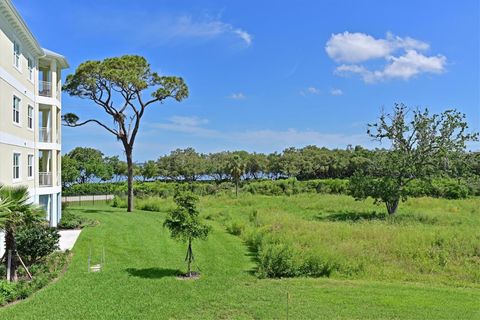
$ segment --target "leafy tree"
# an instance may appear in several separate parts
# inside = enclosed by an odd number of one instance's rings
[[[242,176],[244,174],[245,170],[245,164],[243,160],[240,156],[236,154],[230,159],[229,166],[229,172],[232,178],[232,179],[235,183],[235,193],[237,197],[238,195],[238,186]]]
[[[74,74],[68,75],[63,89],[72,96],[93,101],[109,117],[113,124],[96,118],[92,118],[85,121],[79,122],[79,117],[71,112],[63,116],[64,124],[71,127],[76,127],[91,123],[99,125],[112,134],[122,143],[126,157],[128,170],[127,180],[128,192],[127,211],[131,212],[133,208],[133,184],[134,172],[133,151],[134,145],[140,126],[141,122],[146,110],[150,105],[163,103],[166,99],[172,98],[179,102],[188,96],[188,88],[181,77],[161,76],[157,73],[152,71],[146,59],[140,56],[129,55],[118,57],[108,58],[101,61],[88,61],[79,65]],[[146,92],[150,93],[151,97],[145,98]]]
[[[456,162],[462,161],[466,142],[478,139],[478,134],[467,133],[468,126],[465,120],[465,115],[455,110],[448,110],[438,115],[436,114],[430,115],[428,110],[414,110],[411,114],[404,104],[396,104],[393,114],[382,113],[378,122],[369,125],[368,135],[373,139],[381,142],[386,140],[391,145],[390,150],[378,151],[371,166],[366,170],[358,171],[351,180],[350,184],[352,195],[358,199],[363,199],[369,196],[378,201],[384,202],[390,216],[396,213],[400,199],[405,200],[408,196],[406,188],[411,181],[416,180],[426,181],[445,172],[452,172]]]
[[[17,258],[16,231],[21,227],[39,220],[45,213],[41,208],[34,204],[29,202],[29,195],[27,187],[16,187],[2,186],[0,189],[0,229],[5,230],[5,255],[7,255],[10,250],[12,254],[10,279],[12,281],[17,281],[17,275],[18,263]],[[6,259],[6,264],[8,264],[8,259]]]
[[[89,148],[77,147],[68,153],[67,156],[73,160],[77,167],[77,170],[79,174],[77,180],[79,183],[83,183],[90,182],[95,177],[100,178],[104,176],[106,172],[106,168],[103,157],[103,153],[98,150],[93,148]]]
[[[62,169],[61,173],[62,177],[62,182],[63,188],[65,188],[71,185],[77,181],[79,179],[80,175],[80,170],[77,168],[79,167],[77,161],[73,158],[68,155],[63,155],[61,163]]]
[[[198,239],[206,239],[210,231],[210,227],[202,223],[199,218],[199,213],[196,207],[196,203],[199,198],[189,191],[177,191],[174,197],[177,208],[171,211],[168,215],[163,225],[170,230],[172,238],[182,241],[187,242],[188,244],[185,261],[187,262],[187,272],[188,276],[191,276],[191,264],[194,259],[192,244],[193,240]]]
[[[224,181],[229,175],[229,161],[231,157],[231,153],[225,151],[221,152],[208,154],[205,168],[205,172],[218,182]]]
[[[112,157],[108,157],[105,159],[106,165],[112,168],[112,170],[113,174],[116,179],[116,181],[119,181],[122,177],[126,177],[128,173],[128,167],[126,162],[125,161],[121,161],[118,156],[114,156]]]
[[[165,163],[167,168],[170,172],[170,176],[181,179],[185,181],[194,181],[198,179],[205,171],[204,166],[204,158],[199,154],[192,148],[187,148],[185,149],[177,149],[171,152],[170,155],[164,157],[166,162]]]
[[[257,179],[263,174],[267,171],[268,160],[266,155],[261,153],[253,153],[251,154],[247,154],[246,156],[247,160],[245,168],[246,173],[253,179]]]
[[[292,148],[285,149],[280,159],[280,164],[281,170],[283,175],[287,177],[294,177],[298,175],[299,173],[299,152],[294,147],[290,147]]]
[[[142,176],[144,181],[152,179],[158,176],[158,168],[156,162],[152,160],[149,160],[142,165],[140,169],[141,176]]]

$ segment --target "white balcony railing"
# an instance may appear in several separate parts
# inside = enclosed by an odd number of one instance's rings
[[[52,142],[52,132],[51,128],[46,127],[43,127],[39,128],[39,142],[50,143]]]
[[[52,97],[52,83],[48,81],[39,81],[39,95],[42,96],[48,97]]]
[[[50,172],[39,172],[39,186],[42,187],[51,187],[52,185],[52,173]]]

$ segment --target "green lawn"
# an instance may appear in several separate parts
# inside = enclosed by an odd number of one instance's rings
[[[178,269],[183,269],[184,246],[171,240],[167,230],[162,228],[164,213],[139,211],[129,214],[122,209],[116,209],[105,206],[79,207],[72,210],[88,217],[99,220],[100,224],[83,231],[74,249],[74,256],[67,272],[57,282],[53,283],[23,302],[0,309],[0,319],[258,319],[286,319],[287,293],[290,294],[289,319],[480,319],[480,291],[477,286],[444,285],[430,282],[380,281],[369,279],[346,280],[321,278],[301,278],[274,280],[257,278],[252,271],[257,267],[251,254],[240,238],[229,234],[215,219],[210,221],[213,227],[213,232],[207,241],[194,244],[197,262],[202,272],[201,280],[194,281],[177,280],[174,275]],[[201,201],[202,214],[217,214],[221,211],[237,206],[242,211],[245,204],[269,211],[282,211],[284,207],[293,208],[303,203],[305,207],[298,217],[307,222],[333,224],[353,224],[349,222],[317,221],[321,215],[330,214],[330,209],[319,209],[316,202],[304,203],[304,195],[297,197],[243,197],[238,200],[208,198]],[[91,249],[95,259],[100,260],[103,246],[106,254],[106,264],[102,273],[87,273],[87,258]],[[455,209],[451,209],[453,216],[439,217],[438,228],[448,221],[456,221]],[[435,204],[429,204],[430,211],[426,210],[426,218],[435,212]],[[367,222],[377,227],[384,222]],[[346,209],[341,212],[348,211],[351,204],[346,200]],[[479,203],[474,201],[472,205],[466,203],[467,209]],[[170,207],[167,200],[165,207]]]

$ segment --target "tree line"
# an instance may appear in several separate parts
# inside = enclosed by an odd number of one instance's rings
[[[281,152],[276,152],[268,154],[243,151],[225,151],[207,154],[198,152],[193,148],[177,149],[157,159],[134,164],[134,174],[137,179],[143,181],[160,180],[183,181],[191,182],[201,180],[209,180],[218,182],[239,179],[253,180],[264,179],[295,178],[299,180],[324,179],[350,179],[357,171],[363,171],[370,167],[376,159],[384,155],[386,151],[382,149],[371,150],[358,146],[332,150],[311,145],[301,148],[288,148]],[[118,156],[106,156],[99,150],[92,148],[77,147],[62,157],[62,181],[65,188],[76,183],[125,181],[128,172],[126,162],[121,160]],[[468,164],[462,169],[467,171],[472,175],[480,176],[480,152],[465,153],[465,161],[461,165]],[[446,172],[447,177],[458,176],[458,172]],[[232,166],[238,168],[235,175]]]

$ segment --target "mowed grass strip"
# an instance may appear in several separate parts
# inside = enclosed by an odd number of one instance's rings
[[[411,283],[302,278],[273,280],[269,279],[258,279],[252,272],[256,267],[250,252],[240,238],[227,233],[224,227],[212,220],[213,232],[207,241],[194,243],[196,262],[202,273],[201,279],[194,281],[182,281],[175,278],[176,271],[184,268],[185,246],[171,240],[167,230],[162,227],[164,213],[139,211],[129,214],[122,209],[116,209],[105,206],[91,207],[78,207],[72,210],[89,218],[99,220],[100,224],[83,231],[74,249],[74,256],[66,275],[22,303],[0,309],[0,319],[282,319],[286,318],[287,296],[289,292],[289,319],[480,319],[479,301],[480,295],[479,290],[474,288],[451,287]],[[101,273],[87,273],[87,257],[92,252],[92,263],[100,262],[105,247],[106,263]],[[203,199],[202,210],[207,215],[208,203],[212,203],[212,211],[220,207],[231,208],[227,200],[217,200],[217,207],[213,208],[214,199]],[[254,198],[240,201],[262,202]]]

